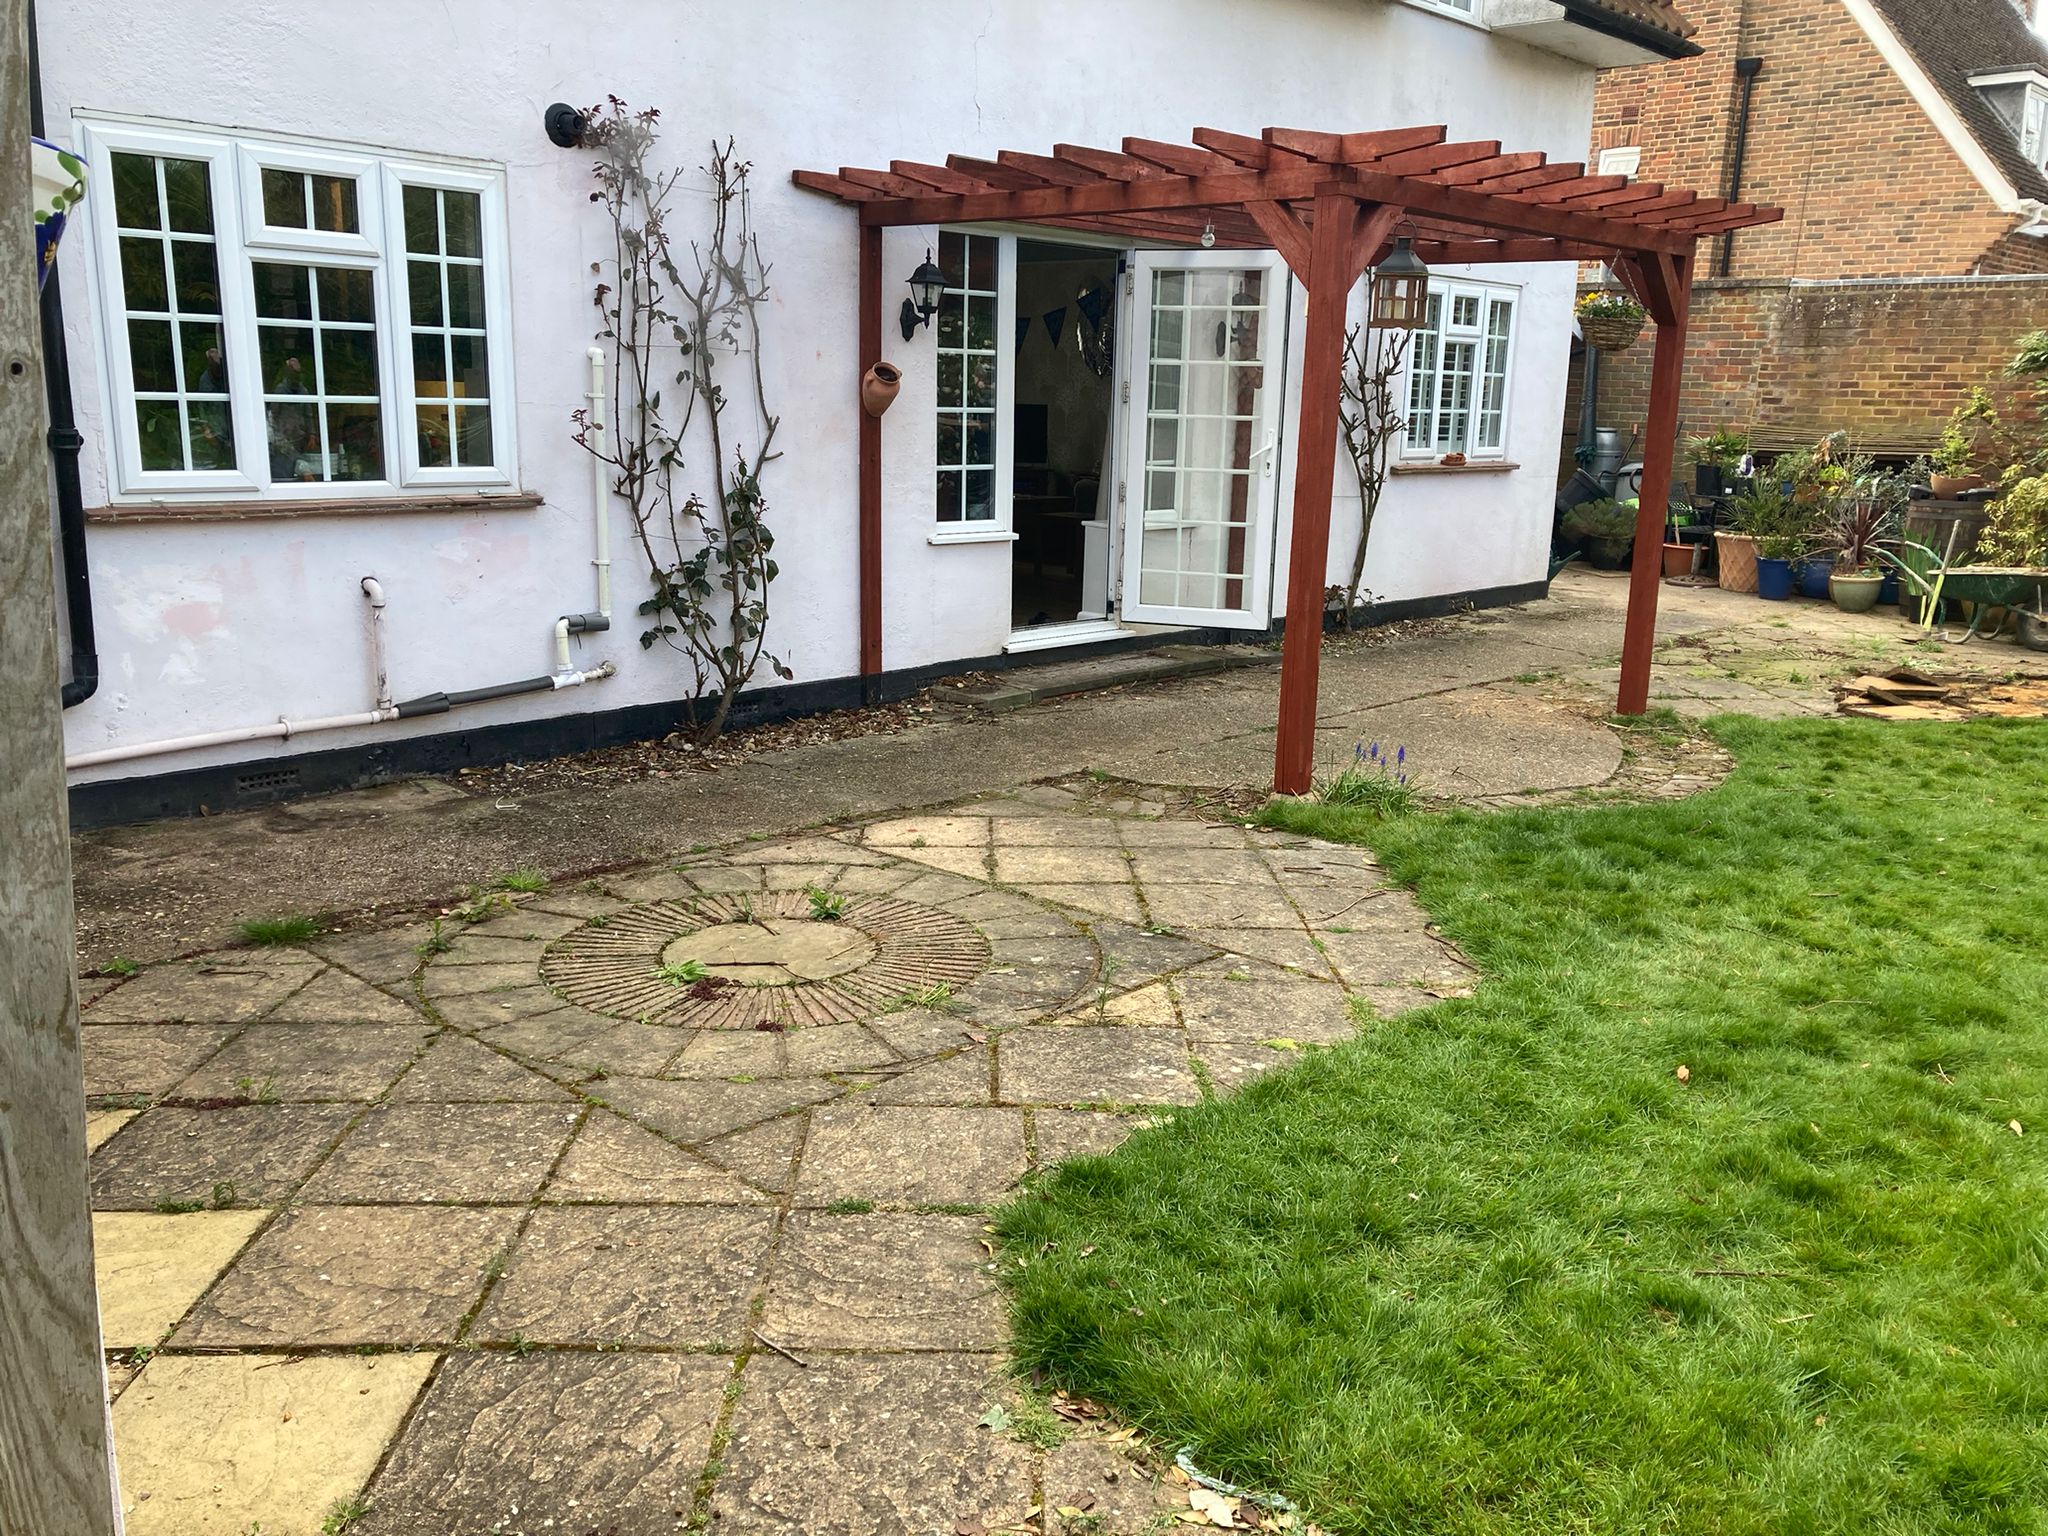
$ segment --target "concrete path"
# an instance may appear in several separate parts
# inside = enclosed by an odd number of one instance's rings
[[[1277,673],[1252,667],[1220,676],[1056,701],[1002,715],[946,717],[902,735],[857,737],[758,756],[714,773],[688,771],[589,790],[474,795],[461,778],[419,780],[253,812],[93,832],[74,840],[82,964],[92,970],[119,956],[144,961],[228,944],[240,919],[290,912],[397,913],[438,901],[497,872],[532,866],[557,879],[676,857],[695,847],[947,801],[1091,769],[1140,783],[1252,792],[1270,780]],[[1547,601],[1453,619],[1391,640],[1371,634],[1334,641],[1322,669],[1320,756],[1334,762],[1362,736],[1407,743],[1432,791],[1472,800],[1602,785],[1624,767],[1620,743],[1602,721],[1611,706],[1626,587],[1617,575],[1570,570]],[[1655,698],[1684,712],[1830,713],[1826,679],[1908,656],[1910,635],[1892,611],[1850,618],[1815,603],[1776,604],[1708,589],[1664,588]],[[1941,653],[1942,665],[2012,666],[2041,660],[2005,644]]]
[[[652,1536],[697,1520],[734,1534],[1039,1529],[1034,1510],[1070,1508],[1099,1536],[1136,1533],[1185,1496],[1088,1434],[1048,1453],[978,1422],[1013,1395],[1000,1374],[1005,1324],[984,1215],[1027,1175],[1355,1032],[1361,1023],[1470,986],[1470,970],[1359,850],[1166,815],[1167,799],[1080,780],[639,870],[473,910],[474,921],[371,930],[291,949],[215,953],[147,969],[97,994],[84,1015],[107,1345],[123,1353],[114,1410],[129,1528],[136,1536],[315,1532],[337,1501],[367,1500],[356,1531],[430,1536],[589,1531]]]

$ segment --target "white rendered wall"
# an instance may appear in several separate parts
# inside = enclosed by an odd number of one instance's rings
[[[1568,160],[1584,150],[1593,82],[1587,68],[1390,0],[998,0],[965,10],[897,0],[755,0],[747,5],[627,0],[580,11],[540,0],[361,0],[315,6],[299,0],[74,0],[40,15],[48,123],[60,139],[78,109],[499,161],[507,167],[521,487],[548,498],[539,511],[92,527],[89,534],[102,670],[100,693],[65,718],[71,752],[368,707],[361,575],[385,584],[392,690],[400,698],[547,672],[553,618],[592,606],[587,462],[568,436],[592,331],[589,266],[606,248],[601,216],[587,203],[589,156],[552,147],[540,128],[547,103],[618,97],[662,108],[668,153],[695,165],[711,137],[732,134],[756,167],[756,225],[774,271],[763,358],[785,455],[765,479],[779,562],[771,637],[802,682],[856,672],[855,221],[848,209],[790,186],[788,172],[1074,142],[1113,146],[1127,133],[1183,142],[1198,123],[1252,132],[1269,123],[1347,130],[1443,121],[1454,138],[1492,138]],[[1572,273],[1532,268],[1518,320],[1509,455],[1528,467],[1512,475],[1397,479],[1384,503],[1367,585],[1389,599],[1539,580],[1544,572],[1556,414],[1563,394]],[[905,366],[905,387],[884,425],[884,664],[892,669],[993,654],[1008,636],[1009,544],[932,547],[932,332],[901,342],[892,311],[932,232],[892,229],[884,240],[885,356]],[[390,726],[115,765],[87,776],[143,773],[678,698],[688,678],[676,657],[640,650],[633,607],[645,589],[623,511],[613,513],[617,629],[578,645],[579,664],[615,660],[617,679]],[[62,252],[88,506],[107,499],[97,300],[81,228]],[[1339,504],[1332,544],[1333,580],[1345,567],[1356,502]]]

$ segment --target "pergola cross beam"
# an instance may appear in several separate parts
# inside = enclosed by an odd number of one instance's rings
[[[796,183],[854,206],[860,227],[860,359],[863,370],[880,359],[880,237],[887,227],[989,223],[1044,224],[1160,244],[1217,244],[1276,250],[1307,291],[1286,627],[1274,785],[1288,794],[1307,790],[1312,770],[1317,679],[1348,293],[1400,235],[1431,265],[1605,260],[1657,321],[1652,387],[1618,706],[1626,714],[1645,708],[1660,564],[1659,534],[1669,492],[1696,240],[1774,221],[1782,212],[1550,162],[1542,153],[1504,151],[1497,141],[1451,141],[1441,124],[1340,134],[1268,127],[1255,136],[1204,126],[1185,145],[1132,136],[1112,150],[1057,143],[1049,156],[1018,151],[950,156],[944,166],[893,160],[886,171],[795,172]],[[861,663],[865,676],[881,671],[880,422],[864,417],[860,433]]]

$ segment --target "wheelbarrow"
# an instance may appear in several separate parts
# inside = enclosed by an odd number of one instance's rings
[[[1986,630],[1987,615],[2003,609],[2016,615],[2018,643],[2031,650],[2048,651],[2048,568],[1950,564],[1956,536],[1952,530],[1947,553],[1938,555],[1927,546],[1900,541],[1906,556],[1880,551],[1899,570],[1902,581],[1923,598],[1920,628],[1924,635],[1942,623],[1941,639],[1960,645],[1982,634],[1994,634],[2003,628],[2003,619]],[[1949,602],[1970,603],[1969,625],[1961,636],[1950,635],[1945,627]]]

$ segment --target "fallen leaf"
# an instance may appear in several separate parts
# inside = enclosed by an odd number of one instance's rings
[[[976,1422],[976,1426],[993,1430],[999,1432],[1007,1430],[1011,1425],[1011,1415],[1003,1404],[994,1405]]]
[[[2008,1127],[2015,1136],[2023,1136],[2023,1131],[2022,1123],[2016,1119],[2008,1121]]]
[[[1261,1041],[1264,1046],[1279,1051],[1299,1051],[1301,1047],[1300,1041],[1286,1037],[1278,1037]]]
[[[1688,1066],[1682,1063],[1677,1066],[1674,1075],[1681,1084],[1689,1083],[1691,1074]]]
[[[1188,1497],[1191,1509],[1206,1518],[1209,1524],[1219,1528],[1230,1529],[1236,1527],[1238,1500],[1202,1487],[1196,1487],[1190,1490]]]

